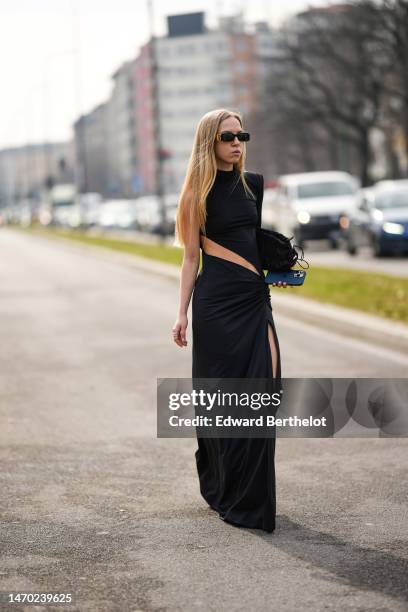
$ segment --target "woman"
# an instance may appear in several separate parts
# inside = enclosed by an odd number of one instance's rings
[[[262,224],[257,208],[263,203],[263,175],[244,171],[248,133],[244,132],[241,114],[224,109],[217,109],[205,114],[198,124],[185,180],[180,197],[176,223],[176,243],[185,247],[181,273],[179,314],[173,328],[173,339],[179,347],[187,346],[186,332],[188,323],[187,310],[193,292],[192,311],[192,378],[273,378],[280,390],[281,370],[279,345],[272,314],[269,287],[265,284],[256,239],[256,227]],[[263,529],[269,532],[274,531],[276,509],[274,460],[275,438],[261,439],[198,438],[198,448],[195,455],[202,496],[224,521],[240,526]],[[197,278],[201,246],[203,266]]]

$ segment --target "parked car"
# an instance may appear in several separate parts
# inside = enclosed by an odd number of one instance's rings
[[[177,213],[179,198],[179,194],[166,194],[165,198],[166,214],[166,234],[170,235],[174,234],[175,230],[176,215]]]
[[[357,254],[359,248],[368,246],[372,248],[374,255],[379,256],[395,253],[401,253],[408,252],[408,181],[381,181],[372,187],[361,190],[358,197],[355,208],[349,213],[345,231],[347,251],[352,255]]]
[[[32,201],[28,199],[24,199],[10,207],[9,222],[19,224],[25,227],[31,226],[32,221],[32,213],[33,205]]]
[[[137,204],[137,200],[130,200],[121,199],[117,200],[109,200],[100,204],[99,205],[97,211],[97,222],[98,226],[104,229],[117,229],[130,230],[139,229]]]
[[[338,247],[341,234],[341,224],[343,216],[354,206],[359,184],[358,180],[349,173],[338,171],[325,171],[323,172],[315,172],[283,175],[279,177],[274,206],[275,210],[274,219],[275,229],[283,234],[295,237],[295,243],[301,245],[307,240],[327,239],[333,248]]]
[[[277,227],[278,223],[277,210],[277,194],[278,192],[276,188],[264,188],[264,194],[262,208],[262,225],[263,227],[272,229]]]
[[[86,192],[78,195],[78,202],[80,210],[80,226],[88,228],[97,225],[99,216],[99,209],[103,201],[102,197],[99,193],[95,192]]]
[[[158,197],[154,195],[137,198],[137,216],[140,228],[143,231],[155,234],[159,234],[161,231],[161,214]],[[166,211],[166,224],[164,229],[166,235],[174,234],[176,213],[178,204],[178,194],[165,194],[164,199],[164,203]]]
[[[153,228],[157,226],[160,221],[157,197],[153,195],[137,197],[136,204],[136,212],[139,229],[143,232],[151,232]]]

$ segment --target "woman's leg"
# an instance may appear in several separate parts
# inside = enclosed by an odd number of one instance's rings
[[[268,338],[270,346],[272,361],[272,377],[276,379],[277,370],[277,366],[278,356],[277,349],[275,344],[273,332],[272,327],[269,321],[268,322]]]

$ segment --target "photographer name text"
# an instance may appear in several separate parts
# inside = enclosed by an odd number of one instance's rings
[[[215,418],[206,416],[198,416],[190,418],[180,417],[176,415],[169,416],[169,424],[173,427],[265,427],[327,427],[326,417],[319,418],[310,416],[303,418],[297,416],[283,417],[276,417],[272,415],[254,417],[246,418],[238,418],[230,416],[218,415]]]

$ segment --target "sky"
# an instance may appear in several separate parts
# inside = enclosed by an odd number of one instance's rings
[[[68,140],[72,137],[72,125],[74,120],[108,98],[111,90],[111,76],[121,63],[136,56],[139,47],[149,39],[147,0],[2,0],[0,11],[0,66],[1,84],[0,111],[0,148],[36,142]],[[215,27],[219,16],[232,15],[243,8],[247,22],[265,20],[276,26],[287,16],[319,2],[312,0],[251,0],[250,3],[239,0],[154,0],[154,33],[160,36],[166,34],[166,15],[189,12],[206,11],[206,26]]]

